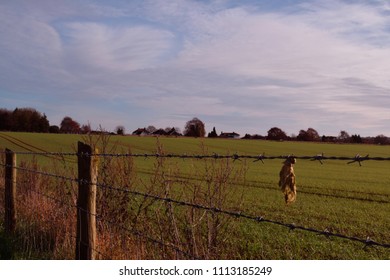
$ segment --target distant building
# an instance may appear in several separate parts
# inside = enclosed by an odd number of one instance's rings
[[[147,128],[138,128],[137,130],[133,131],[132,135],[143,136],[149,135],[150,133],[145,129]]]
[[[251,139],[262,140],[266,140],[266,136],[264,136],[256,134],[252,135],[248,134],[244,134],[246,135],[241,139]]]
[[[139,128],[131,133],[133,134],[131,135],[142,136],[146,136],[150,135],[157,136],[182,136],[182,134],[178,132],[177,131],[175,128],[171,128],[170,130],[158,129],[151,133],[145,128]]]
[[[223,138],[238,139],[240,138],[240,134],[238,134],[234,132],[221,132],[220,136],[218,137]]]
[[[151,134],[154,135],[162,136],[167,135],[167,132],[163,129],[159,129],[155,131]]]
[[[182,136],[182,134],[178,132],[177,132],[175,128],[173,128],[167,132],[167,135],[172,136]]]

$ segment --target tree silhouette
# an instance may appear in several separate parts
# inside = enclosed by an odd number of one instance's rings
[[[350,140],[350,135],[344,130],[340,131],[340,132],[338,136],[338,140],[342,142],[349,142]]]
[[[208,135],[209,138],[213,138],[218,137],[218,135],[214,126],[213,129]]]
[[[297,140],[300,141],[319,141],[320,139],[320,137],[318,133],[315,129],[309,127],[307,131],[303,130],[300,130],[299,135],[298,133]]]
[[[13,111],[4,109],[0,109],[0,130],[18,131],[29,132],[48,132],[50,127],[49,122],[45,114],[43,114],[32,108],[17,108]]]
[[[124,135],[125,133],[125,127],[121,125],[120,125],[116,127],[115,131],[117,135]]]
[[[197,118],[193,118],[193,119],[187,122],[185,127],[184,134],[185,136],[194,137],[204,137],[206,133],[205,130],[205,126],[203,122]]]
[[[68,134],[80,133],[80,124],[72,119],[71,117],[67,116],[65,116],[60,125],[60,132],[63,133],[70,133]]]
[[[269,140],[286,140],[287,138],[287,136],[285,132],[279,128],[277,127],[273,127],[266,133],[268,133],[267,138]]]

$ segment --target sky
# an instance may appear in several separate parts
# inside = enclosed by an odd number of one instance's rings
[[[390,135],[390,0],[275,0],[241,1],[219,0],[214,1],[176,0],[122,0],[93,1],[89,0],[0,0],[0,108],[32,107],[47,115],[51,125],[58,125],[66,115],[83,124],[90,123],[93,129],[100,126],[111,131],[121,124],[130,133],[140,127],[178,127],[183,130],[186,122],[196,117],[205,123],[207,133],[214,127],[218,131],[266,135],[270,128],[279,127],[289,135],[298,134],[301,129],[315,128],[320,135],[338,135],[341,130],[364,136]]]

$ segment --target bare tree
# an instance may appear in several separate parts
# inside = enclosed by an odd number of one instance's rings
[[[120,125],[118,126],[117,126],[115,130],[116,134],[120,135],[124,135],[125,133],[125,127],[121,125]]]
[[[197,118],[193,118],[193,119],[187,122],[185,127],[184,134],[185,136],[194,137],[204,137],[206,133],[205,129],[205,125],[202,121]]]
[[[338,138],[339,141],[344,142],[349,142],[350,138],[350,136],[347,131],[341,130],[343,131],[340,131]]]

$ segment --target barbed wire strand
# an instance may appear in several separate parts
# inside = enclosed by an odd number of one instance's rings
[[[17,169],[22,171],[33,172],[37,174],[64,180],[71,181],[75,183],[77,183],[81,181],[79,179],[55,174],[42,171],[35,170],[22,167],[14,167]],[[346,197],[341,197],[339,198],[350,199],[359,200],[372,202],[383,203],[390,203],[389,201],[381,200],[366,199],[353,197],[349,197],[345,196]],[[312,193],[304,191],[301,190],[302,193],[306,193],[316,195],[332,197],[338,197],[338,196],[327,194]],[[7,165],[0,163],[0,165],[5,166]],[[382,195],[384,194],[379,194]]]
[[[179,253],[193,259],[200,259],[193,255],[178,248],[174,245],[165,243],[162,241],[153,238],[139,231],[132,229],[130,229],[124,226],[118,225],[115,221],[104,219],[102,215],[97,215],[99,214],[89,212],[85,209],[73,204],[69,204],[69,203],[54,197],[38,191],[32,190],[27,190],[42,196],[55,202],[62,205],[75,208],[95,217],[99,220],[111,224],[137,236],[145,239],[151,242],[163,247],[170,248]],[[31,169],[19,167],[14,167],[17,169],[22,171],[31,172],[36,174],[43,175],[75,182],[84,181],[73,178],[58,175],[45,172],[38,171]],[[98,253],[103,254],[94,248],[91,249]]]
[[[348,160],[348,164],[357,162],[361,167],[361,162],[369,160],[380,161],[390,161],[390,157],[371,157],[367,155],[363,157],[358,154],[352,157],[342,156],[325,156],[323,153],[312,156],[297,156],[292,154],[288,155],[271,156],[267,156],[263,153],[259,155],[240,155],[236,153],[231,155],[220,155],[216,153],[205,155],[188,154],[154,153],[97,153],[97,154],[66,152],[28,152],[18,151],[13,153],[21,155],[54,156],[86,156],[109,157],[120,158],[124,157],[147,158],[168,158],[191,159],[233,159],[233,161],[244,159],[252,159],[254,163],[259,161],[264,163],[264,160],[285,159],[291,157],[298,159],[315,161],[319,161],[322,165],[324,160]],[[1,151],[0,153],[7,153],[7,151]]]
[[[102,188],[126,193],[143,197],[175,204],[181,206],[185,206],[217,213],[225,214],[226,215],[237,218],[243,218],[254,221],[259,223],[263,222],[278,225],[293,230],[300,230],[314,233],[328,237],[336,237],[362,243],[366,246],[376,246],[386,248],[390,248],[390,244],[376,242],[368,237],[364,239],[331,232],[328,229],[320,230],[313,228],[296,225],[293,223],[286,223],[265,218],[262,216],[255,216],[243,213],[226,210],[220,208],[207,206],[178,200],[167,197],[161,197],[157,195],[131,190],[121,188],[101,183],[97,183],[96,186]],[[58,175],[19,167],[14,167],[25,171],[68,180],[76,182],[89,183],[88,181]],[[1,164],[0,165],[6,166],[8,165]]]
[[[237,218],[243,218],[257,222],[263,222],[277,225],[289,228],[291,231],[296,229],[304,231],[311,232],[329,237],[332,236],[350,240],[360,242],[368,246],[374,245],[386,248],[390,248],[390,244],[376,242],[368,238],[362,239],[355,237],[351,237],[337,233],[333,233],[326,229],[324,230],[320,230],[308,227],[298,226],[293,223],[285,223],[278,221],[265,218],[261,216],[255,216],[239,212],[230,211],[215,207],[211,207],[173,199],[166,197],[161,197],[157,195],[149,194],[115,187],[99,183],[98,182],[97,186],[103,188],[107,188],[111,190],[119,191],[124,192],[135,195],[166,202],[175,204],[181,206],[186,206],[194,208],[208,211],[216,213],[220,213]]]

